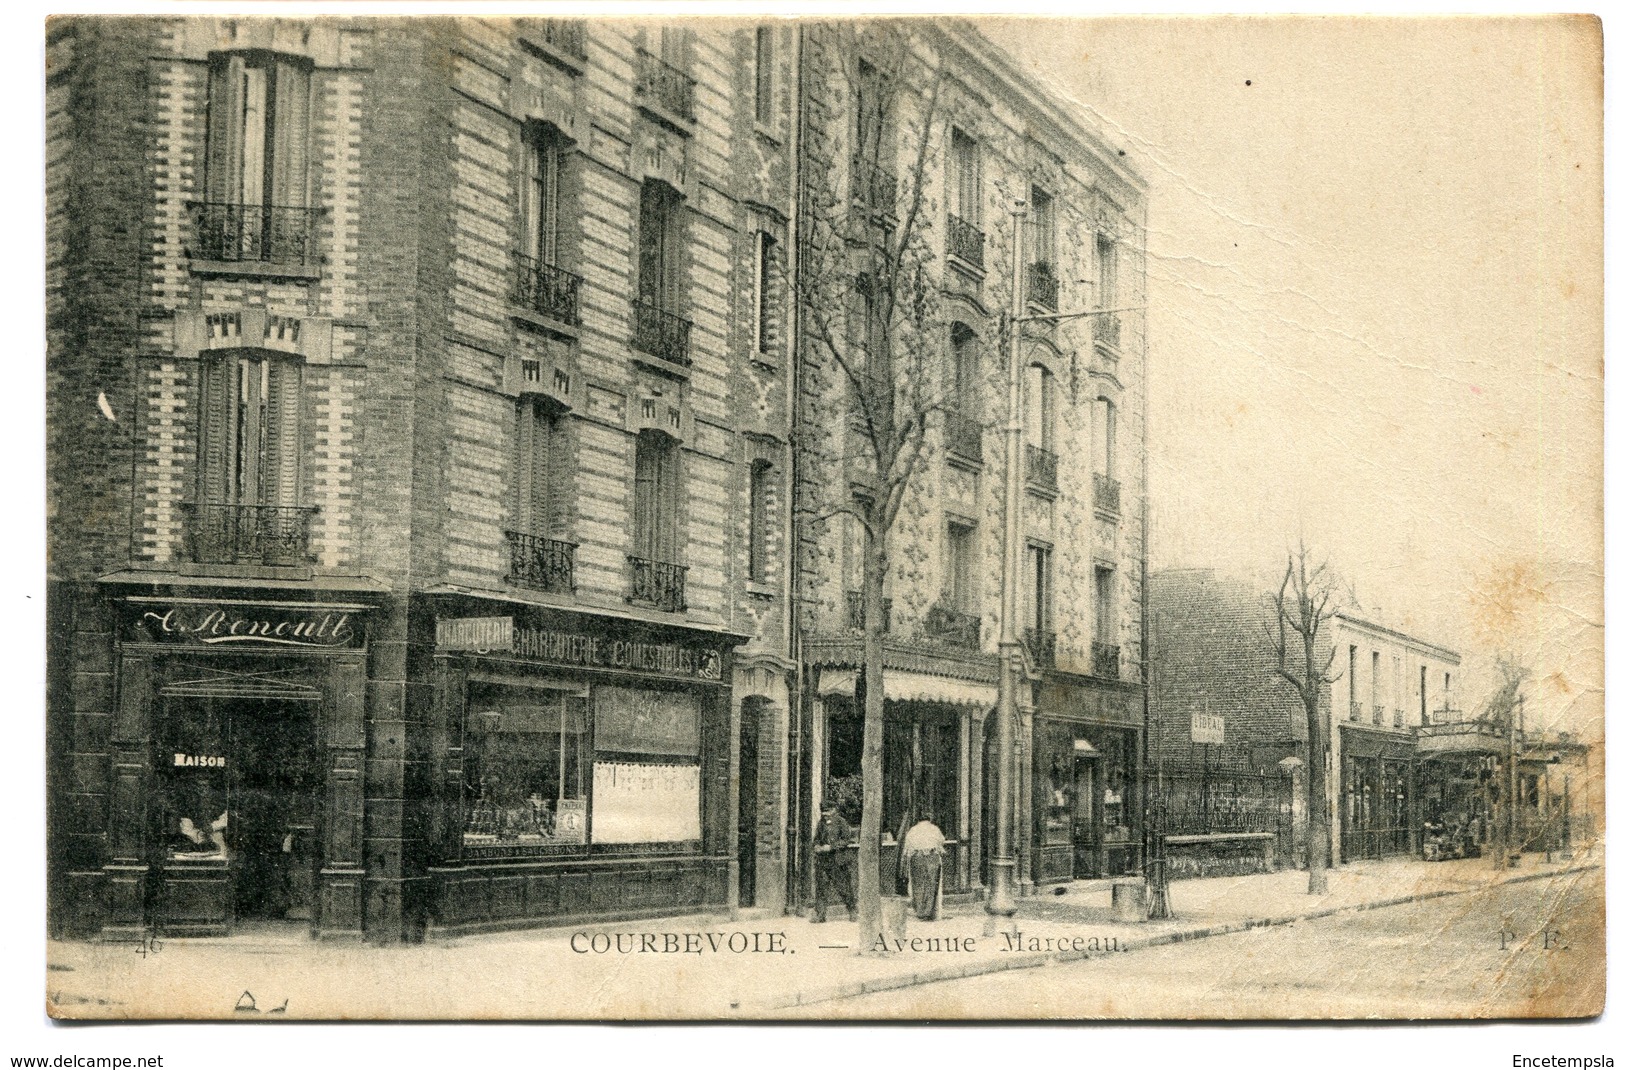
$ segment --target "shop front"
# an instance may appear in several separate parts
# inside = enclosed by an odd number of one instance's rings
[[[429,873],[430,932],[455,932],[655,915],[728,905],[730,850],[730,660],[740,636],[599,615],[459,597],[434,599],[436,692],[431,763],[436,771]]]
[[[1033,880],[1040,884],[1139,872],[1143,842],[1141,714],[1137,690],[1083,678],[1060,678],[1060,674],[1048,674],[1039,689],[1034,729],[1032,790]]]
[[[1418,833],[1415,817],[1415,742],[1408,733],[1391,733],[1341,725],[1338,792],[1338,821],[1340,832],[1340,857],[1344,860],[1369,859],[1415,853]]]
[[[359,773],[365,734],[362,707],[366,676],[366,620],[374,607],[361,603],[272,601],[238,598],[133,596],[117,601],[117,704],[113,718],[107,864],[102,869],[101,933],[109,938],[133,938],[152,930],[164,935],[222,935],[270,926],[306,930],[317,936],[360,936],[362,924],[362,790]]]

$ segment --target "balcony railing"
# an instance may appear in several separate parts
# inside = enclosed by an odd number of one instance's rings
[[[1379,726],[1384,725],[1384,721],[1385,707],[1381,705],[1373,705],[1372,710],[1372,724]]]
[[[1098,678],[1113,680],[1119,679],[1121,674],[1120,655],[1120,646],[1113,644],[1107,644],[1096,641],[1091,643],[1092,665],[1092,675]]]
[[[526,255],[519,255],[514,302],[521,307],[573,326],[580,326],[579,292],[581,277]]]
[[[510,561],[509,581],[515,585],[553,593],[574,593],[573,568],[575,543],[511,531],[505,534],[509,545]]]
[[[1116,313],[1107,313],[1092,317],[1094,324],[1094,337],[1097,342],[1105,344],[1115,350],[1120,347],[1120,322]]]
[[[974,417],[958,411],[950,410],[945,413],[945,435],[947,447],[960,456],[978,461],[983,460],[982,443],[982,423]]]
[[[578,20],[550,18],[532,20],[531,31],[541,43],[558,52],[582,63],[586,61],[586,39],[584,23]]]
[[[693,122],[695,79],[647,50],[639,50],[638,95],[664,112],[686,122]]]
[[[1028,484],[1034,488],[1054,493],[1058,488],[1058,457],[1056,453],[1029,443],[1026,447],[1026,471]]]
[[[633,347],[641,352],[655,356],[674,364],[687,367],[692,363],[689,346],[692,322],[647,302],[634,300]]]
[[[1048,263],[1041,261],[1028,265],[1026,279],[1028,300],[1032,304],[1051,311],[1058,309],[1058,280]]]
[[[280,566],[300,566],[311,563],[309,543],[310,522],[316,507],[198,503],[184,503],[188,551],[193,561],[200,564]]]
[[[629,555],[630,581],[629,601],[650,605],[663,610],[678,612],[686,610],[685,586],[687,567],[674,564],[651,560]]]
[[[898,190],[898,180],[893,172],[877,163],[854,156],[852,163],[853,196],[855,201],[880,214],[890,214],[895,210]]]
[[[976,650],[980,645],[981,618],[938,604],[928,610],[924,623],[924,631],[927,636],[952,645]]]
[[[1121,515],[1121,484],[1117,479],[1102,473],[1094,473],[1093,477],[1095,505],[1096,509],[1116,515]]]
[[[865,625],[866,615],[861,591],[846,591],[847,627],[852,630],[862,631]],[[891,627],[892,599],[882,599],[882,618],[880,627],[881,633],[890,633]]]
[[[226,262],[255,262],[287,266],[309,266],[312,262],[316,208],[208,202],[196,205],[197,229],[197,259]]]
[[[948,254],[978,269],[983,268],[983,254],[984,236],[982,231],[970,223],[950,213],[948,220],[946,249]]]
[[[1032,664],[1039,668],[1053,668],[1055,664],[1056,634],[1053,630],[1029,628],[1024,631],[1025,648]]]

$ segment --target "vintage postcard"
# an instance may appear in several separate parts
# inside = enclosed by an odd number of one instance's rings
[[[228,15],[172,6],[158,14],[53,16],[44,33],[47,1013],[58,1019],[1479,1019],[1596,1017],[1604,1009],[1602,397],[1602,26],[1596,18],[797,18],[784,11],[661,20],[566,14]]]

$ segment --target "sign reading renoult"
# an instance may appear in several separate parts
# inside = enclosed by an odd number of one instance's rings
[[[1224,741],[1224,716],[1201,712],[1192,712],[1191,737],[1193,743],[1223,745]]]
[[[436,624],[436,645],[440,650],[482,653],[502,652],[526,659],[555,664],[639,672],[704,680],[721,680],[723,659],[721,650],[711,646],[693,646],[672,642],[655,642],[536,627],[516,623],[513,617],[442,618]]]
[[[214,602],[179,601],[147,608],[150,603],[133,604],[129,636],[136,641],[211,646],[262,645],[327,649],[359,647],[365,639],[358,618],[347,608],[287,607],[270,604],[241,604],[228,601]]]

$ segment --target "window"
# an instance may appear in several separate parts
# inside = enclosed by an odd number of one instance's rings
[[[309,164],[310,61],[304,59],[258,51],[217,54],[211,58],[205,173],[205,200],[200,238],[203,259],[305,263],[310,255]]]
[[[1420,724],[1425,725],[1429,724],[1427,666],[1423,665],[1419,671],[1419,697],[1420,703],[1419,708]]]
[[[856,87],[856,122],[854,158],[870,165],[880,161],[883,123],[883,84],[876,67],[864,60],[859,60]]]
[[[516,520],[518,530],[526,534],[551,537],[562,527],[560,515],[563,495],[559,492],[557,474],[560,465],[558,420],[539,403],[527,398],[519,403],[516,468]]]
[[[1119,258],[1117,242],[1108,235],[1101,233],[1096,235],[1096,246],[1099,289],[1099,309],[1109,309],[1115,307],[1118,299],[1118,286]]]
[[[296,505],[298,500],[300,459],[299,436],[302,367],[299,361],[240,351],[212,355],[203,366],[200,493],[202,502],[247,505]]]
[[[1370,701],[1373,708],[1372,712],[1373,724],[1382,724],[1380,700],[1381,696],[1380,683],[1380,675],[1381,663],[1380,654],[1374,650],[1371,655]]]
[[[944,585],[943,602],[948,609],[964,614],[973,614],[975,605],[973,584],[975,571],[974,548],[975,526],[950,521],[946,527],[943,581]]]
[[[1053,198],[1041,188],[1035,186],[1031,188],[1030,245],[1027,264],[1026,296],[1029,303],[1054,311],[1058,305],[1058,284],[1055,263],[1055,215]]]
[[[1027,566],[1029,594],[1027,612],[1026,627],[1038,633],[1053,631],[1051,548],[1030,544],[1027,549]]]
[[[660,181],[650,180],[644,183],[640,200],[638,286],[639,299],[646,305],[668,312],[676,312],[681,308],[680,295],[681,242],[680,223],[681,198],[675,189]]]
[[[1025,439],[1028,444],[1049,452],[1054,452],[1055,414],[1055,393],[1054,378],[1047,368],[1039,364],[1032,364],[1026,368],[1025,391],[1023,410]]]
[[[755,280],[756,303],[755,312],[755,351],[761,355],[772,352],[774,296],[777,281],[775,277],[776,241],[772,235],[764,231],[758,231],[756,235]]]
[[[1348,649],[1348,689],[1349,719],[1356,722],[1360,720],[1360,705],[1357,697],[1358,693],[1357,688],[1358,647],[1351,644]]]
[[[971,420],[979,417],[979,355],[977,349],[977,336],[969,327],[961,323],[954,323],[950,331],[950,368],[952,405],[955,411]]]
[[[538,264],[558,267],[560,191],[563,146],[561,137],[555,129],[541,124],[532,124],[527,130],[525,139],[526,179],[522,200],[523,228],[522,253]]]
[[[950,146],[949,187],[949,209],[952,214],[968,225],[979,228],[981,220],[980,204],[981,200],[979,154],[979,146],[975,139],[956,128],[952,132]]]
[[[1109,398],[1101,397],[1096,400],[1096,417],[1094,429],[1093,446],[1095,473],[1109,477],[1115,475],[1115,452],[1117,412],[1114,404]]]
[[[587,734],[584,698],[570,692],[471,682],[468,687],[467,716],[463,740],[464,774],[467,793],[464,833],[465,847],[500,849],[555,843],[585,844]]]
[[[755,583],[766,583],[768,578],[769,497],[771,488],[772,465],[765,461],[757,461],[751,465],[749,487],[748,579]]]
[[[1114,569],[1097,566],[1094,571],[1095,601],[1095,631],[1096,641],[1109,647],[1117,645],[1116,619],[1114,604]]]
[[[678,450],[672,438],[658,432],[644,431],[637,438],[635,465],[634,534],[634,554],[650,562],[673,563],[677,556],[677,484]]]
[[[755,121],[764,126],[771,126],[774,118],[774,28],[763,26],[755,30]]]

